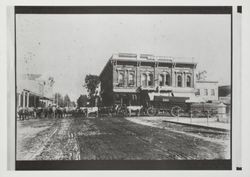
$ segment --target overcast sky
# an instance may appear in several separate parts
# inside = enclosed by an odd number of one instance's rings
[[[99,75],[105,64],[112,54],[120,52],[153,54],[161,56],[184,57],[195,57],[194,61],[198,63],[197,70],[207,70],[209,80],[218,80],[220,85],[230,84],[231,60],[230,40],[231,32],[230,15],[168,15],[95,15],[79,15],[17,14],[16,23],[17,47],[17,74],[24,73],[28,73],[41,74],[54,77],[55,81],[54,91],[69,95],[72,100],[76,100],[80,94],[86,93],[82,86],[84,82],[85,75],[90,73]]]

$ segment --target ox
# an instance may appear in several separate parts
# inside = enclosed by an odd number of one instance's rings
[[[96,113],[96,117],[98,117],[98,107],[86,107],[87,111],[87,117],[89,117],[89,114],[92,113]]]
[[[17,111],[18,115],[19,115],[19,119],[22,120],[23,120],[35,117],[36,116],[35,109],[32,107],[24,107],[26,108],[19,107]]]
[[[140,113],[143,107],[144,106],[127,106],[127,109],[129,113],[129,116],[131,116],[132,111],[134,111],[138,112],[138,116],[140,116]]]

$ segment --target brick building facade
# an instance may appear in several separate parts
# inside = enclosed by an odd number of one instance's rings
[[[182,96],[188,97],[191,99],[195,97],[195,75],[196,63],[190,62],[175,62],[173,58],[169,57],[149,55],[143,54],[129,54],[119,53],[111,56],[103,70],[100,75],[101,85],[101,95],[104,105],[110,105],[115,103],[118,104],[125,104],[130,105],[137,104],[137,90],[139,87],[144,90],[153,91],[172,91],[175,97]]]

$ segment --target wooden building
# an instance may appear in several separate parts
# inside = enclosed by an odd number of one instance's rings
[[[18,108],[23,107],[21,108],[30,107],[41,107],[51,105],[53,102],[53,84],[48,80],[43,79],[41,78],[42,74],[22,74],[18,76],[17,80],[16,105]]]
[[[218,101],[218,81],[199,80],[197,80],[196,83],[196,96],[201,99],[199,100],[202,102],[209,102]]]

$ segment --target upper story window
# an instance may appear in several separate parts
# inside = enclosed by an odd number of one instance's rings
[[[161,74],[159,76],[159,86],[163,86],[164,84],[164,76],[165,75]]]
[[[168,72],[166,75],[165,85],[170,86],[170,74]]]
[[[187,87],[191,87],[191,77],[189,76],[187,76],[186,85]]]
[[[178,87],[182,87],[182,77],[179,75],[177,78],[177,85]]]
[[[148,86],[153,86],[153,82],[154,78],[153,80],[153,74],[149,74],[148,82]]]
[[[211,95],[214,96],[215,96],[215,89],[211,89]]]
[[[147,75],[146,74],[142,74],[141,77],[141,85],[144,87],[148,86],[147,85]]]
[[[124,80],[125,76],[124,78],[124,73],[119,73],[118,76],[118,86],[124,86],[124,84],[125,78]]]
[[[207,97],[208,93],[208,89],[205,89],[205,94]]]
[[[135,84],[135,77],[134,73],[129,73],[128,82],[128,86],[134,86]]]

